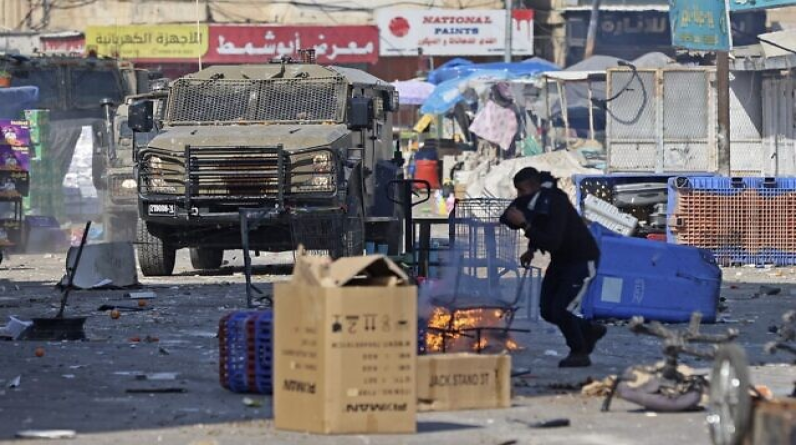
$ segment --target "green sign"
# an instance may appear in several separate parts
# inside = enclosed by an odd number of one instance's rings
[[[673,46],[698,51],[729,51],[732,47],[732,40],[728,4],[728,0],[670,0],[670,16]]]
[[[762,9],[767,9],[783,7],[796,5],[796,0],[729,0],[730,12],[744,11]]]

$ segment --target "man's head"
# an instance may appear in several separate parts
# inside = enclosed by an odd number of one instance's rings
[[[513,180],[515,188],[517,189],[518,197],[530,196],[536,193],[541,187],[542,178],[539,171],[531,167],[526,167],[521,170],[514,176]]]

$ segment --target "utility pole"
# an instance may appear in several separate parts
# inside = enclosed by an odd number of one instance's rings
[[[584,55],[584,59],[586,59],[593,56],[596,43],[597,33],[597,29],[599,21],[599,12],[602,0],[592,0],[592,8],[591,12]]]
[[[720,174],[727,177],[731,176],[731,169],[730,140],[731,136],[730,121],[730,101],[729,56],[728,52],[724,51],[716,52],[717,82],[716,81],[717,90],[718,128],[718,169]]]
[[[513,29],[512,12],[512,0],[505,0],[506,17],[505,40],[504,62],[509,63],[512,61],[512,33]]]

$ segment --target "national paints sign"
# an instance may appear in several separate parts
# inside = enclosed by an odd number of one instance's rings
[[[208,25],[143,25],[141,26],[91,26],[87,28],[85,43],[87,52],[96,51],[98,56],[103,56],[130,59],[194,59],[204,55],[208,49]]]
[[[385,56],[416,56],[420,54],[431,56],[487,56],[502,55],[505,51],[506,29],[506,10],[489,10],[407,9],[384,9],[377,11],[376,19],[381,35],[381,46],[380,55]],[[512,10],[512,54],[526,56],[533,54],[533,32],[534,10]]]

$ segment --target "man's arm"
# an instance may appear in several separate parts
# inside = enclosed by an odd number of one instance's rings
[[[530,240],[531,244],[538,249],[550,252],[558,250],[564,238],[567,219],[567,208],[568,202],[564,202],[562,197],[556,196],[550,196],[549,218],[544,229],[532,224],[526,228],[526,235]]]

